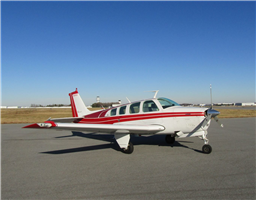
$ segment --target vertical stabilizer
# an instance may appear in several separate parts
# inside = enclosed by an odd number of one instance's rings
[[[77,90],[77,87],[75,92],[69,93],[71,105],[73,118],[74,117],[83,117],[83,116],[91,113],[91,111],[89,111],[86,107]]]

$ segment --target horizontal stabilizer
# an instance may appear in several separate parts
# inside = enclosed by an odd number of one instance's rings
[[[83,117],[70,117],[68,118],[56,118],[50,119],[50,121],[64,123],[68,123],[77,122],[83,119]]]

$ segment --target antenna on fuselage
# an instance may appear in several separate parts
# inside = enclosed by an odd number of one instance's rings
[[[157,94],[159,91],[160,90],[156,90],[151,92],[155,92],[154,97],[152,98],[156,98]]]
[[[152,98],[156,98],[157,94],[159,91],[160,90],[156,90],[152,91],[145,91],[148,92],[155,92],[154,97]]]
[[[127,99],[130,104],[131,102],[128,98],[127,96],[126,99]]]

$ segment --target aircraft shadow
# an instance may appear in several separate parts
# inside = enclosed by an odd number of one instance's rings
[[[60,150],[50,151],[45,152],[41,152],[41,153],[48,154],[64,154],[73,153],[89,151],[96,150],[107,149],[111,148],[117,151],[120,151],[118,146],[111,144],[103,144],[99,145],[96,145],[84,147],[73,148]]]
[[[110,142],[109,144],[103,144],[90,146],[74,148],[68,149],[58,150],[52,151],[42,152],[40,153],[51,154],[63,154],[80,152],[96,150],[99,150],[111,148],[117,151],[121,151],[121,150],[115,140],[114,135],[101,134],[97,134],[91,133],[87,134],[80,132],[72,131],[72,135],[56,137],[54,138],[65,138],[72,137],[76,136],[81,137],[103,141]],[[176,141],[172,144],[167,144],[165,141],[165,135],[154,135],[150,136],[131,136],[130,140],[135,146],[140,145],[153,145],[174,147],[181,147],[190,149],[200,153],[204,153],[202,151],[188,147],[188,146],[181,144],[182,143],[192,143],[194,142],[186,141]]]
[[[63,136],[55,137],[56,138],[64,138],[73,137],[75,136],[82,137],[86,138],[99,140],[104,141],[113,142],[115,141],[114,136],[115,135],[104,134],[100,134],[90,133],[84,134],[86,133],[72,131],[72,135]]]
[[[197,149],[194,149],[183,144],[186,143],[194,143],[190,141],[176,141],[172,144],[169,144],[165,142],[165,135],[151,135],[153,136],[149,136],[143,137],[145,136],[135,137],[131,137],[131,142],[135,145],[154,145],[170,147],[178,147],[187,148],[195,151],[200,153],[204,153],[203,152]]]

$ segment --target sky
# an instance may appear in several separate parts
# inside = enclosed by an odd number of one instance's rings
[[[89,2],[85,1],[71,2],[53,2],[49,1],[39,2],[5,2],[1,1],[1,105],[8,106],[29,106],[33,104],[69,104],[69,98],[68,94],[77,88],[86,105],[90,105],[96,101],[96,97],[100,96],[101,102],[111,102],[119,100],[123,103],[127,102],[126,97],[133,101],[154,97],[151,90],[159,90],[158,97],[167,97],[179,103],[210,103],[210,84],[212,84],[213,102],[255,102],[255,2],[128,2]]]

